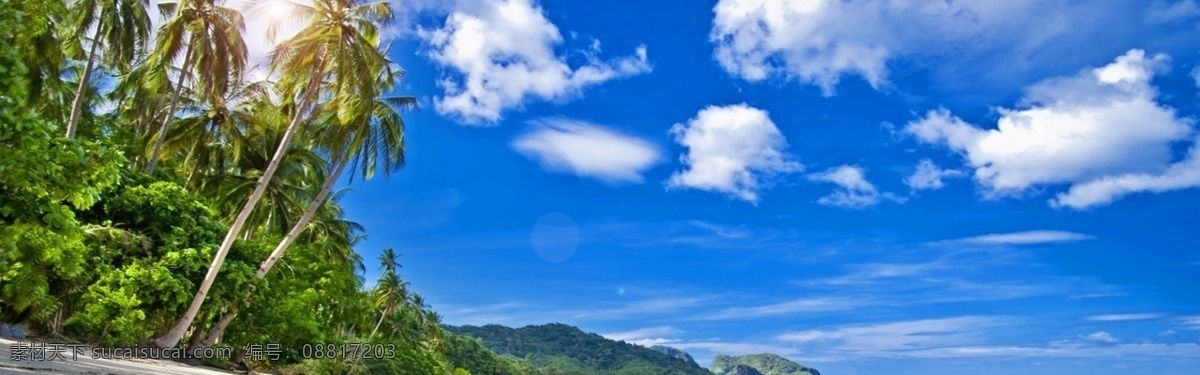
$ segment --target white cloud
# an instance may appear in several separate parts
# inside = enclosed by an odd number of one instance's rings
[[[628,342],[636,345],[647,346],[671,344],[680,340],[667,337],[682,333],[682,331],[674,327],[668,326],[660,326],[637,329],[631,331],[608,333],[604,333],[600,335],[611,340]]]
[[[1087,340],[1105,343],[1115,343],[1120,341],[1112,336],[1109,332],[1099,331],[1082,337]]]
[[[450,14],[441,29],[419,32],[429,42],[431,59],[454,73],[438,83],[445,89],[445,95],[436,99],[436,108],[441,113],[457,117],[469,124],[493,124],[500,120],[505,110],[520,106],[529,99],[563,100],[579,94],[583,88],[614,79],[646,73],[651,69],[644,46],[638,47],[634,55],[603,61],[598,56],[600,42],[593,42],[590,49],[578,51],[587,56],[587,63],[572,68],[563,56],[556,53],[554,49],[564,41],[559,29],[547,19],[541,7],[529,0],[482,0],[474,7],[466,6]]]
[[[1185,329],[1194,330],[1200,330],[1200,314],[1195,316],[1188,316],[1180,318],[1179,321],[1184,327]]]
[[[839,187],[833,193],[818,200],[819,204],[847,209],[862,209],[873,206],[885,200],[903,203],[905,199],[886,192],[881,194],[875,186],[865,179],[865,172],[860,166],[844,165],[818,173],[813,174],[807,177],[813,181],[833,183]]]
[[[709,316],[701,316],[697,320],[719,320],[757,318],[769,316],[786,315],[801,313],[840,311],[848,311],[868,304],[867,302],[857,299],[837,297],[819,297],[813,298],[800,299],[766,305],[728,308]]]
[[[1133,343],[1110,345],[1102,345],[1078,343],[1065,343],[1051,346],[966,346],[939,348],[908,352],[874,353],[882,356],[924,358],[964,358],[1007,357],[1026,358],[1030,357],[1079,358],[1164,358],[1193,359],[1200,356],[1200,344],[1171,344]]]
[[[925,143],[945,145],[964,156],[988,197],[1020,194],[1035,186],[1070,184],[1071,190],[1052,199],[1051,206],[1079,209],[1105,204],[1130,193],[1170,191],[1200,185],[1200,151],[1193,150],[1186,160],[1172,164],[1172,143],[1189,140],[1193,132],[1191,120],[1177,117],[1175,110],[1155,103],[1157,92],[1150,82],[1155,72],[1167,59],[1161,55],[1150,57],[1140,50],[1131,50],[1107,66],[1082,72],[1077,76],[1047,80],[1029,87],[1022,102],[1025,109],[1000,109],[1001,117],[993,129],[984,129],[967,123],[944,110],[930,111],[925,117],[908,124],[904,131]]]
[[[1086,318],[1086,320],[1095,321],[1130,321],[1154,319],[1162,317],[1162,314],[1152,313],[1133,313],[1131,314],[1111,314],[1091,316]]]
[[[1194,79],[1196,87],[1200,87],[1200,65],[1196,65],[1198,66],[1194,67],[1190,74],[1193,79]]]
[[[1153,22],[1158,22],[1162,23],[1179,21],[1189,19],[1200,15],[1200,8],[1194,0],[1189,0],[1173,1],[1169,2],[1160,0],[1155,2],[1147,9],[1146,14],[1147,19]]]
[[[930,61],[944,65],[959,64],[972,66],[977,75],[982,62],[991,62],[987,69],[1026,69],[1048,60],[1043,56],[1060,56],[1044,52],[1049,47],[1071,47],[1090,42],[1099,35],[1115,34],[1121,29],[1110,23],[1097,22],[1096,14],[1111,12],[1111,6],[1058,0],[976,0],[972,1],[824,0],[793,1],[785,0],[721,0],[716,4],[710,39],[715,45],[715,59],[729,73],[752,82],[779,76],[818,86],[829,96],[840,80],[848,76],[859,76],[876,88],[888,86],[890,61],[907,57],[919,65]]]
[[[676,123],[670,131],[676,142],[689,149],[681,158],[685,170],[675,172],[666,183],[669,188],[690,188],[721,193],[753,203],[758,203],[760,191],[771,186],[776,178],[782,175],[803,170],[803,166],[784,152],[788,145],[784,137],[766,111],[742,104],[723,106],[709,106],[698,112],[697,116],[686,123]]]
[[[1110,334],[1102,331],[1080,336],[1078,340],[1060,340],[1041,345],[1027,345],[1019,346],[990,344],[989,330],[1015,324],[1010,318],[979,316],[965,316],[952,318],[930,319],[870,324],[847,325],[832,328],[785,333],[775,338],[781,342],[793,344],[793,351],[836,358],[1023,358],[1045,357],[1066,358],[1196,358],[1200,353],[1200,345],[1190,344],[1122,343]]]
[[[614,316],[653,315],[660,315],[673,314],[683,310],[692,310],[708,304],[720,297],[709,295],[694,297],[663,297],[653,298],[631,302],[615,308],[592,308],[585,310],[571,312],[576,318],[595,317],[610,318]]]
[[[1185,160],[1169,165],[1167,169],[1160,174],[1150,173],[1134,173],[1102,177],[1092,181],[1074,185],[1066,192],[1058,194],[1050,203],[1057,207],[1068,207],[1077,209],[1109,204],[1126,195],[1142,192],[1159,193],[1196,187],[1200,185],[1200,139],[1198,137]]]
[[[744,225],[735,227],[716,224],[710,222],[698,220],[693,220],[690,223],[697,227],[710,231],[714,234],[721,238],[736,239],[746,238],[751,235]]]
[[[964,175],[961,171],[940,168],[929,159],[922,159],[918,164],[914,173],[905,179],[905,183],[914,190],[936,190],[941,189],[944,185],[943,179],[957,177]]]
[[[1094,236],[1066,231],[1050,230],[1035,230],[1021,232],[994,234],[989,234],[966,238],[944,241],[942,242],[949,243],[983,245],[1026,245],[1075,242],[1093,239]]]
[[[868,325],[853,325],[840,327],[830,330],[812,330],[782,334],[777,337],[781,341],[801,343],[815,343],[830,347],[839,351],[863,352],[916,350],[974,343],[979,340],[983,329],[1000,324],[1001,319],[975,316],[894,322]]]
[[[560,118],[539,120],[532,123],[532,129],[516,137],[511,143],[512,148],[526,157],[535,160],[548,171],[571,173],[583,177],[594,178],[609,184],[642,182],[644,172],[662,159],[661,153],[656,146],[640,138],[623,134],[613,129],[581,121]]]

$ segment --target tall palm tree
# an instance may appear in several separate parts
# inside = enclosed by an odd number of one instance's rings
[[[375,307],[380,310],[380,318],[367,338],[368,343],[373,338],[386,318],[394,313],[399,305],[409,303],[410,295],[407,290],[408,283],[401,280],[396,270],[401,267],[398,261],[399,256],[392,248],[387,248],[380,255],[380,266],[384,271],[375,288],[376,298]]]
[[[309,23],[294,36],[276,46],[271,60],[272,71],[278,72],[288,100],[295,104],[295,109],[268,167],[259,178],[256,187],[231,225],[188,309],[173,328],[154,342],[158,347],[174,347],[192,324],[230,249],[273,177],[302,121],[311,117],[311,109],[323,93],[339,108],[338,119],[343,125],[365,115],[369,108],[361,98],[377,93],[375,76],[371,75],[387,62],[379,48],[380,40],[379,26],[392,20],[391,6],[386,2],[362,4],[355,0],[315,0],[311,6],[292,3],[296,15],[310,19]]]
[[[147,11],[149,0],[78,0],[69,6],[69,18],[70,33],[68,39],[70,47],[69,52],[79,56],[85,33],[92,29],[89,51],[86,55],[86,64],[72,104],[66,130],[66,137],[73,138],[76,132],[80,114],[86,100],[88,85],[98,57],[102,51],[105,65],[118,71],[128,71],[132,62],[136,60],[149,38],[151,22]],[[104,50],[99,50],[103,44]]]
[[[196,83],[199,101],[221,100],[231,83],[241,79],[248,53],[242,34],[246,28],[243,17],[237,10],[218,5],[212,0],[182,0],[177,3],[168,3],[161,5],[165,11],[174,11],[174,16],[159,29],[157,45],[149,63],[161,74],[166,74],[171,63],[182,55],[183,64],[175,83],[170,103],[155,137],[155,145],[148,159],[147,172],[152,172],[156,165],[171,122],[174,116],[185,81],[196,70],[209,73],[200,75]]]
[[[317,130],[316,138],[326,143],[323,147],[329,155],[332,172],[326,179],[321,189],[310,203],[303,214],[260,267],[257,273],[260,278],[266,275],[299,235],[306,229],[313,216],[321,206],[334,185],[340,178],[345,168],[352,163],[359,169],[363,178],[370,179],[379,168],[386,175],[402,166],[405,160],[404,139],[404,122],[397,109],[416,107],[416,99],[410,96],[386,98],[375,97],[367,116],[355,120],[345,126],[326,127]],[[389,66],[378,76],[380,89],[388,89],[398,81],[403,72]],[[328,122],[334,122],[333,114],[339,113],[338,108],[321,107]]]

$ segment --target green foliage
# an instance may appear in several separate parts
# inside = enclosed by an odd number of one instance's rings
[[[712,372],[719,375],[733,374],[738,373],[738,368],[748,368],[764,375],[821,375],[816,369],[809,368],[774,354],[766,354],[744,355],[735,357],[724,355],[714,357],[711,367]]]
[[[511,357],[506,357],[497,355],[484,346],[477,338],[454,334],[447,334],[444,354],[449,366],[470,374],[481,375],[503,375],[526,374],[531,373],[527,369],[523,369],[517,360]]]
[[[290,119],[313,125],[295,137],[264,197],[235,241],[185,342],[199,343],[223,316],[239,312],[217,345],[239,348],[248,343],[277,343],[285,350],[280,360],[247,363],[284,372],[366,374],[549,374],[536,369],[529,359],[495,355],[475,340],[447,334],[419,294],[409,292],[393,256],[386,277],[369,290],[363,286],[361,261],[353,249],[362,227],[344,218],[335,198],[317,202],[314,219],[275,271],[260,279],[258,266],[328,179],[329,168],[352,160],[358,173],[368,177],[379,167],[385,174],[403,164],[403,121],[391,102],[409,106],[413,101],[381,99],[401,73],[380,49],[379,25],[390,18],[387,4],[317,0],[310,35],[284,43],[273,64],[284,76],[279,83],[245,83],[239,73],[245,61],[240,12],[204,1],[184,0],[164,27],[152,56],[143,54],[150,35],[146,3],[138,0],[61,2],[0,0],[0,289],[0,319],[103,345],[136,345],[163,334],[182,315],[205,276],[232,218],[262,175]],[[395,345],[397,358],[382,360],[300,360],[304,344],[337,344],[367,341]],[[178,131],[161,151],[162,164],[151,174],[135,172],[148,163],[147,143],[153,144],[164,117],[199,113],[169,123]],[[87,60],[96,57],[95,74],[121,74],[114,86],[100,89],[87,83],[76,93]],[[82,98],[78,136],[71,140],[62,135],[73,97]],[[105,102],[117,104],[111,113],[98,113],[93,106]],[[100,39],[95,56],[83,48],[92,37]],[[168,94],[178,92],[180,113],[173,113]],[[347,44],[328,36],[360,33]],[[172,61],[191,61],[193,68],[178,69]],[[548,360],[574,364],[577,360],[560,357]],[[311,108],[296,108],[307,99]]]
[[[145,334],[143,326],[146,319],[146,313],[139,308],[142,304],[134,287],[136,283],[131,281],[139,273],[147,273],[143,268],[133,267],[129,271],[136,275],[129,275],[124,272],[104,272],[100,280],[89,288],[87,293],[82,296],[83,308],[72,316],[68,323],[85,330],[98,333],[102,344],[111,345],[134,343],[144,338]]]
[[[58,135],[57,127],[33,114],[24,101],[26,83],[22,79],[25,71],[16,48],[4,42],[0,49],[0,117],[0,145],[6,151],[0,154],[0,251],[0,316],[15,320],[45,317],[59,307],[51,295],[51,286],[56,282],[76,277],[82,272],[87,248],[83,245],[84,233],[75,211],[87,209],[97,202],[102,194],[117,183],[123,157],[116,151],[99,142],[66,139]],[[9,13],[7,4],[0,4],[6,10],[0,13],[0,29],[7,30],[20,24],[22,19],[19,13]],[[5,41],[20,41],[14,36],[5,33],[0,38]]]
[[[577,328],[562,324],[549,324],[516,329],[495,325],[450,327],[446,329],[456,334],[478,338],[481,344],[499,354],[523,358],[544,372],[570,374],[709,374],[703,368],[671,356],[636,345],[610,340],[598,335],[584,332]]]

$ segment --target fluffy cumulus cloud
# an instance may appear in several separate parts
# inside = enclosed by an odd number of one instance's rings
[[[670,131],[676,142],[688,149],[680,158],[685,168],[673,174],[667,182],[668,188],[689,188],[720,193],[753,203],[758,203],[760,191],[772,185],[779,176],[803,170],[803,166],[784,152],[788,145],[784,137],[766,111],[741,104],[724,106],[709,106],[698,112],[697,116],[684,123],[676,123]]]
[[[929,159],[922,159],[918,164],[914,173],[905,179],[905,183],[914,190],[936,190],[941,189],[944,185],[943,179],[958,177],[964,174],[960,171],[940,168]]]
[[[866,180],[865,172],[860,166],[844,165],[821,172],[813,174],[808,177],[812,181],[832,183],[838,187],[833,193],[818,200],[819,204],[849,209],[862,209],[873,206],[886,200],[901,202],[905,200],[891,193],[881,193],[873,184]]]
[[[546,170],[563,173],[570,173],[583,177],[593,178],[611,184],[643,182],[643,173],[662,159],[661,151],[655,145],[640,138],[624,134],[615,130],[581,121],[565,119],[544,119],[531,123],[531,129],[516,137],[511,143],[511,147],[521,154],[537,162]]]
[[[1050,79],[1029,87],[1018,109],[999,109],[1001,117],[995,125],[985,128],[970,124],[944,110],[931,111],[922,118],[908,124],[904,131],[922,142],[946,146],[962,155],[974,170],[974,178],[985,190],[985,196],[994,197],[1021,194],[1038,185],[1070,185],[1069,190],[1049,201],[1052,206],[1079,209],[1106,204],[1131,193],[1177,190],[1200,185],[1200,152],[1194,148],[1181,160],[1173,160],[1172,146],[1181,142],[1190,142],[1194,134],[1192,120],[1177,116],[1176,110],[1156,103],[1157,90],[1150,84],[1155,72],[1164,66],[1167,58],[1161,55],[1149,56],[1141,50],[1132,50],[1105,66],[1084,71],[1074,76]]]
[[[468,124],[493,124],[500,120],[506,109],[521,106],[527,99],[563,100],[576,95],[586,87],[619,78],[645,73],[651,71],[645,47],[638,47],[634,54],[605,61],[596,56],[600,53],[599,43],[594,41],[589,49],[578,51],[587,57],[584,64],[573,67],[554,49],[564,42],[559,29],[547,19],[542,8],[530,0],[483,0],[451,13],[442,28],[419,33],[429,42],[431,59],[446,68],[450,74],[438,83],[445,89],[445,95],[435,99],[438,112],[459,118]]]
[[[991,0],[957,1],[866,0],[856,1],[826,0],[791,1],[786,0],[722,0],[717,3],[710,38],[716,46],[715,59],[731,74],[754,82],[775,76],[793,79],[821,87],[826,95],[832,94],[837,83],[845,76],[858,76],[877,88],[887,84],[890,60],[903,56],[932,60],[954,59],[965,62],[987,54],[989,61],[1000,55],[1019,61],[1062,33],[1086,28],[1074,22],[1083,12],[1061,0]]]

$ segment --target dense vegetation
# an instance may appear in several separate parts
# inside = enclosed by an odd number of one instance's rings
[[[152,5],[148,0],[96,0],[46,1],[0,0],[0,217],[0,321],[20,325],[43,337],[113,346],[149,345],[196,348],[219,345],[240,349],[251,343],[280,344],[281,357],[247,361],[246,365],[309,373],[467,373],[448,362],[445,354],[463,341],[444,332],[437,315],[399,278],[398,254],[387,250],[377,263],[384,274],[368,288],[361,277],[366,266],[352,248],[364,234],[361,227],[343,217],[333,185],[345,170],[365,178],[395,170],[404,163],[403,110],[415,104],[411,97],[389,96],[404,72],[387,59],[379,31],[392,17],[387,2],[361,3],[356,0],[316,0],[309,5],[291,4],[293,18],[302,24],[298,33],[279,42],[272,56],[268,81],[248,81],[243,14],[216,1],[183,0]],[[395,356],[389,359],[305,359],[304,344],[364,343],[394,344]],[[161,27],[151,33],[151,17],[162,17]]]
[[[710,367],[714,374],[725,375],[821,375],[816,369],[806,367],[774,354],[756,354],[733,357],[726,355],[719,355],[714,358]]]
[[[710,373],[692,362],[640,346],[623,342],[609,340],[597,334],[583,332],[577,328],[562,324],[548,324],[514,329],[497,325],[448,327],[450,332],[479,339],[482,345],[501,355],[511,358],[519,358],[543,372],[550,374],[664,374],[681,375]]]

